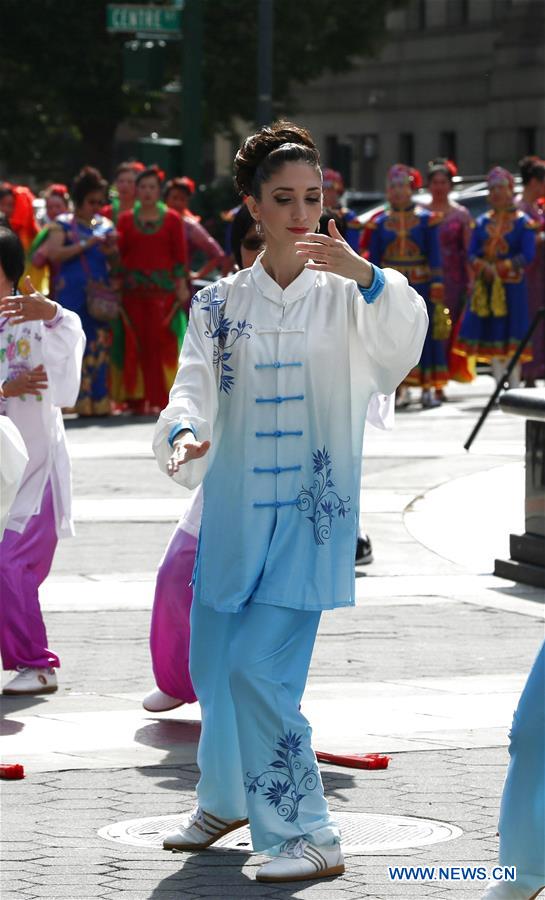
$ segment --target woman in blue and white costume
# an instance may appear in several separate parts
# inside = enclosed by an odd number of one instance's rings
[[[201,850],[249,819],[254,849],[275,857],[258,870],[257,880],[274,882],[323,877],[344,872],[339,830],[329,813],[311,742],[311,727],[299,709],[322,610],[355,605],[354,550],[358,517],[363,430],[370,396],[377,391],[389,395],[419,359],[427,328],[425,304],[399,272],[378,270],[354,252],[331,224],[330,237],[315,233],[323,206],[319,156],[309,132],[289,123],[277,123],[248,138],[235,158],[236,182],[265,238],[266,249],[251,268],[230,276],[195,295],[177,377],[155,431],[154,448],[161,469],[189,489],[203,482],[203,513],[194,576],[190,660],[191,677],[203,712],[198,758],[201,777],[197,788],[198,806],[181,830],[164,841],[165,849]]]

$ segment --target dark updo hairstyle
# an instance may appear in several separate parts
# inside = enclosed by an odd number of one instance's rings
[[[244,196],[252,195],[255,199],[260,199],[262,185],[287,162],[305,162],[320,172],[320,160],[319,153],[309,132],[304,128],[287,121],[278,121],[269,126],[265,126],[253,135],[246,138],[236,155],[234,163],[235,173],[235,184],[240,194]]]
[[[138,186],[143,179],[153,177],[156,181],[160,187],[164,178],[164,172],[160,169],[158,165],[154,164],[147,167],[138,173],[135,180],[135,184]]]
[[[519,160],[518,165],[522,180],[523,185],[526,185],[534,178],[540,181],[545,181],[545,161],[536,156],[527,156]]]
[[[15,196],[13,186],[7,182],[2,182],[4,183],[0,183],[0,199],[4,199],[4,197],[9,196]]]
[[[73,181],[71,196],[76,208],[81,207],[86,197],[91,193],[98,191],[105,193],[107,182],[103,179],[99,170],[90,166],[84,166]]]
[[[133,174],[137,174],[141,170],[142,164],[132,161],[123,161],[116,167],[114,177],[115,181],[122,174],[129,172]]]
[[[0,227],[0,264],[5,275],[16,289],[19,281],[23,274],[25,266],[25,255],[23,246],[17,234],[7,227]]]
[[[427,181],[428,186],[434,176],[439,173],[446,176],[452,185],[454,176],[457,175],[458,170],[454,162],[444,157],[438,157],[429,161],[427,165]]]

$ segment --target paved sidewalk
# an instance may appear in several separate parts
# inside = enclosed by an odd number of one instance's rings
[[[358,571],[356,609],[324,614],[303,707],[314,727],[315,746],[324,751],[387,752],[393,757],[388,770],[375,772],[320,766],[332,810],[430,818],[460,827],[463,833],[453,840],[417,848],[347,856],[347,875],[335,880],[274,888],[253,882],[261,858],[236,851],[213,850],[188,856],[106,841],[96,832],[108,824],[141,817],[177,814],[192,807],[199,722],[197,704],[156,717],[143,711],[140,698],[152,686],[147,643],[154,571],[185,498],[157,470],[148,450],[152,424],[114,421],[104,426],[70,427],[79,536],[59,546],[54,569],[42,595],[51,646],[62,656],[59,693],[48,698],[4,699],[4,758],[25,764],[28,774],[24,782],[2,782],[2,900],[37,898],[160,900],[200,897],[234,900],[245,897],[393,900],[464,898],[478,900],[483,887],[470,882],[394,884],[388,880],[387,865],[494,865],[497,858],[497,813],[507,761],[507,734],[514,705],[543,635],[543,598],[538,591],[491,577],[491,559],[505,553],[509,531],[520,528],[523,422],[494,411],[470,455],[461,448],[491,383],[483,377],[475,387],[452,390],[454,401],[437,410],[401,414],[391,435],[369,430],[366,440],[362,521],[374,540],[375,563]]]

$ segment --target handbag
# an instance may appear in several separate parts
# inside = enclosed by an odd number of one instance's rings
[[[88,314],[98,321],[109,323],[119,318],[121,310],[121,292],[103,279],[94,279],[88,262],[83,251],[80,257],[82,267],[87,277],[86,290],[86,306]],[[79,241],[74,225],[73,236]]]

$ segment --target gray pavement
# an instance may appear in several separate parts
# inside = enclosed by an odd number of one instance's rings
[[[479,898],[482,888],[471,882],[394,884],[388,880],[387,865],[494,865],[497,858],[497,812],[507,760],[507,733],[514,704],[543,636],[543,598],[538,591],[492,578],[489,560],[506,549],[501,541],[520,521],[517,473],[522,458],[523,422],[494,411],[470,455],[461,446],[490,387],[490,380],[482,377],[475,386],[451,389],[452,401],[438,410],[400,414],[393,434],[368,431],[363,482],[363,520],[373,539],[375,564],[358,571],[356,608],[323,615],[304,703],[320,750],[386,751],[393,757],[388,770],[374,772],[321,765],[325,788],[332,810],[412,816],[440,820],[463,829],[456,839],[417,848],[347,855],[347,875],[332,881],[273,887],[254,883],[260,856],[214,849],[201,854],[183,855],[105,841],[96,831],[109,824],[139,817],[177,814],[192,807],[199,712],[196,704],[158,717],[143,713],[139,700],[152,685],[147,642],[155,570],[175,522],[171,499],[185,496],[159,473],[149,451],[152,422],[114,420],[102,425],[69,423],[78,514],[77,538],[60,544],[51,577],[42,592],[50,645],[61,655],[60,692],[49,698],[3,699],[4,759],[25,764],[28,774],[24,782],[2,782],[2,900],[56,898],[82,900],[204,897],[231,900],[246,897],[389,900]],[[478,527],[478,551],[463,544],[470,527]],[[506,499],[498,522],[498,483]],[[136,513],[129,501],[143,497]]]

